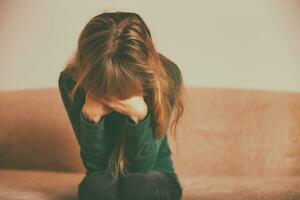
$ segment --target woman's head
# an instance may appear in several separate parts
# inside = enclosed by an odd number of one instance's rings
[[[97,98],[104,98],[108,99],[113,96],[123,99],[135,94],[144,93],[148,86],[152,84],[150,81],[154,79],[153,75],[154,71],[153,67],[149,66],[151,62],[155,62],[155,50],[151,41],[151,36],[149,31],[143,20],[136,13],[120,12],[114,13],[103,13],[94,17],[86,24],[79,37],[77,53],[76,57],[81,67],[80,71],[82,81],[82,85],[85,91],[90,92]]]
[[[176,114],[173,124],[177,124],[179,118],[183,112],[183,82],[180,70],[171,60],[156,51],[150,32],[144,21],[138,14],[130,12],[115,12],[111,13],[103,13],[92,18],[84,27],[79,37],[77,49],[74,58],[66,65],[66,70],[70,71],[76,81],[75,85],[70,96],[72,100],[77,89],[81,86],[85,93],[89,93],[95,98],[100,100],[121,99],[125,99],[135,95],[143,94],[145,100],[155,122],[155,133],[153,137],[158,138],[162,138],[167,132],[172,111],[175,110]],[[117,171],[123,173],[125,157],[124,154],[124,139],[120,133],[120,149],[116,149],[114,156],[112,154],[109,166]]]

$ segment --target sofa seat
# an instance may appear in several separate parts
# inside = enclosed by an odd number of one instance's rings
[[[82,173],[76,173],[56,172],[37,170],[8,169],[0,169],[0,199],[3,200],[77,200],[77,185],[85,175]]]
[[[184,196],[183,200],[300,200],[300,177],[285,177],[281,176],[275,177],[236,177],[230,176],[226,177],[216,176],[196,176],[192,177],[182,177],[181,180],[183,182],[184,192]]]
[[[295,200],[300,199],[300,177],[204,177],[194,176],[192,177],[180,177],[184,193],[184,197],[183,200]],[[84,173],[73,173],[32,170],[10,169],[0,169],[0,200],[77,200],[77,186],[84,176]]]

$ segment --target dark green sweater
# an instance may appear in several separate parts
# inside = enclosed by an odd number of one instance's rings
[[[62,71],[59,76],[58,83],[61,96],[78,143],[80,147],[80,155],[87,174],[97,170],[107,170],[108,160],[116,141],[117,136],[122,132],[126,135],[125,151],[125,155],[130,164],[125,166],[128,173],[141,172],[147,173],[145,172],[152,170],[156,170],[164,172],[177,179],[177,175],[174,170],[173,163],[170,157],[172,153],[169,146],[167,134],[160,140],[153,137],[153,124],[151,112],[148,112],[145,118],[137,123],[135,123],[127,116],[117,112],[113,111],[102,117],[98,124],[94,124],[88,121],[84,116],[81,109],[85,101],[85,92],[80,88],[75,95],[75,99],[73,105],[67,97],[67,95],[75,83],[75,82],[67,72]]]

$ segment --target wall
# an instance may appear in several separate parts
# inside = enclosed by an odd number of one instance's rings
[[[157,50],[165,54],[180,66],[187,86],[243,88],[290,91],[300,91],[299,28],[299,16],[297,12],[299,8],[295,1],[257,0],[240,1],[236,0],[219,1],[215,0],[165,1],[61,1],[58,0],[48,1],[29,0],[25,1],[9,0],[1,0],[0,8],[0,90],[10,90],[32,88],[57,87],[57,79],[59,73],[75,48],[79,34],[86,22],[92,17],[104,11],[131,11],[139,13],[144,19],[152,32]]]

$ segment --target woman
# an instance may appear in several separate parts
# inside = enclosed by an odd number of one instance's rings
[[[156,51],[151,36],[150,32],[145,23],[138,14],[129,12],[115,12],[113,13],[103,13],[94,17],[86,24],[79,37],[77,50],[74,57],[69,61],[59,77],[59,87],[61,96],[80,147],[80,154],[83,164],[86,169],[86,175],[78,186],[79,200],[121,200],[142,200],[146,199],[157,200],[161,199],[180,200],[182,196],[182,188],[174,169],[167,134],[167,130],[170,124],[171,114],[174,113],[175,117],[172,123],[174,137],[179,119],[183,113],[183,94],[184,90],[182,76],[178,66],[169,59]]]

